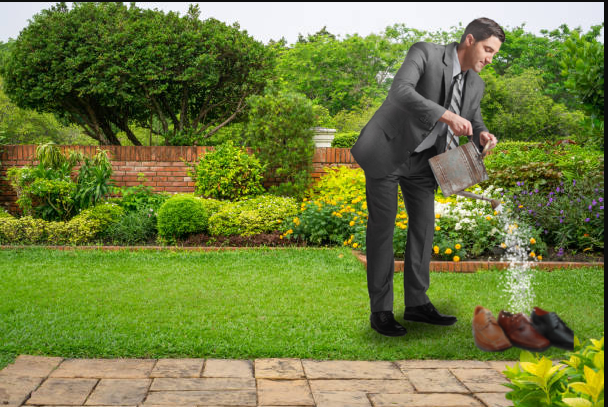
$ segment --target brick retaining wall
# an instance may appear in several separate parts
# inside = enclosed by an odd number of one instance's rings
[[[88,155],[94,155],[98,148],[107,150],[113,167],[113,178],[118,186],[131,186],[140,184],[138,174],[143,173],[147,180],[144,185],[153,187],[156,191],[179,192],[194,192],[194,182],[188,175],[188,164],[192,165],[196,163],[200,155],[212,150],[214,147],[192,146],[90,146],[60,146],[63,152],[70,150],[78,150]],[[16,166],[20,167],[36,165],[38,161],[34,160],[36,145],[9,145],[1,146],[2,150],[0,157],[0,204],[15,213],[18,209],[15,203],[16,194],[6,179],[6,173],[8,168]],[[348,148],[316,148],[313,160],[313,171],[312,176],[316,181],[323,173],[323,167],[335,165],[344,165],[353,168],[358,167]],[[267,179],[263,182],[266,187],[280,183],[280,179]]]

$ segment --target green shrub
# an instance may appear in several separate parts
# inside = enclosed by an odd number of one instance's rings
[[[524,182],[528,185],[538,187],[545,185],[549,188],[555,188],[564,179],[571,181],[575,179],[588,178],[594,180],[603,179],[604,163],[603,152],[567,143],[554,144],[546,142],[541,143],[513,142],[500,142],[492,153],[485,158],[485,164],[490,179],[481,185],[485,187],[491,185],[506,188],[516,186],[518,182]]]
[[[249,236],[257,234],[271,232],[278,229],[283,222],[297,215],[298,211],[298,206],[296,200],[292,198],[264,195],[255,198],[231,203],[227,203],[216,213],[209,218],[209,233],[215,236],[229,236],[234,235]]]
[[[337,148],[352,148],[357,140],[359,136],[360,132],[354,131],[349,131],[351,132],[337,133],[332,142],[331,146]]]
[[[599,407],[604,405],[604,337],[600,340],[591,339],[585,346],[581,346],[577,338],[575,338],[575,352],[568,352],[569,359],[555,365],[545,357],[539,358],[526,351],[521,352],[520,361],[512,368],[508,367],[504,374],[510,381],[506,386],[513,390],[505,395],[517,407],[547,407],[560,406],[583,407]]]
[[[157,226],[159,238],[171,242],[175,242],[177,238],[181,237],[194,233],[204,233],[207,229],[209,216],[208,207],[203,203],[203,199],[194,196],[190,194],[176,194],[163,203],[158,212],[157,217]]]
[[[253,154],[248,154],[245,148],[236,147],[229,141],[213,151],[201,156],[200,160],[195,169],[195,174],[190,174],[195,180],[195,193],[200,196],[217,199],[236,200],[259,195],[265,191],[262,185],[264,167]]]
[[[36,167],[11,168],[6,172],[10,183],[17,193],[18,197],[17,202],[24,214],[42,218],[46,220],[66,220],[72,217],[77,211],[94,205],[110,192],[113,181],[111,180],[112,168],[106,152],[99,150],[96,155],[90,158],[79,152],[72,151],[66,155],[62,154],[58,146],[53,143],[49,143],[36,147],[36,159],[40,162]],[[81,165],[76,178],[72,180],[72,170],[79,162]]]
[[[152,187],[140,184],[129,187],[120,187],[115,189],[115,193],[120,194],[120,198],[116,201],[128,212],[137,212],[152,209],[155,215],[160,207],[170,196],[170,194],[165,192],[154,192]],[[141,173],[137,178],[142,183],[146,181],[145,177]]]
[[[112,243],[112,244],[131,245],[146,243],[154,238],[157,232],[156,225],[156,215],[152,208],[142,208],[137,210],[127,212],[116,222],[108,226],[102,234],[103,239]]]
[[[36,219],[30,216],[25,216],[19,219],[10,217],[0,217],[0,241],[5,244],[81,244],[93,241],[97,236],[121,217],[123,213],[122,208],[116,204],[102,203],[82,212],[68,221],[46,221],[42,219]]]
[[[295,197],[303,196],[311,181],[310,176],[314,151],[313,133],[312,128],[315,124],[316,119],[315,110],[311,101],[302,94],[284,91],[279,92],[268,87],[266,93],[249,97],[248,102],[250,109],[245,133],[248,144],[258,152],[258,156],[267,166],[268,173],[266,177],[280,179],[287,185],[278,190],[272,187],[271,191]]]
[[[365,176],[363,170],[359,168],[351,168],[344,166],[333,166],[323,168],[325,173],[320,178],[311,190],[310,195],[319,198],[338,199],[346,202],[361,196],[365,196],[366,187],[365,184]]]
[[[544,238],[548,243],[558,248],[579,251],[598,251],[604,249],[604,191],[603,182],[596,183],[589,179],[584,179],[562,182],[553,189],[539,189],[524,182],[519,183],[505,193],[513,204],[513,211],[518,218],[542,230]]]

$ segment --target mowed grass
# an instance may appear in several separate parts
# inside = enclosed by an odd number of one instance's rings
[[[471,322],[475,305],[483,305],[496,315],[508,305],[508,298],[500,289],[501,271],[494,270],[473,274],[432,273],[429,296],[441,312],[457,315],[459,322],[450,328],[405,322],[408,333],[404,338],[382,337],[369,327],[369,304],[364,266],[347,249],[251,249],[219,252],[151,251],[50,250],[39,248],[0,250],[0,369],[20,354],[85,358],[109,358],[113,357],[154,358],[176,357],[248,359],[274,357],[362,360],[449,359],[505,360],[518,358],[520,350],[514,348],[501,353],[485,353],[476,348],[472,339]],[[558,313],[582,340],[602,337],[604,330],[604,270],[598,267],[534,273],[535,306]],[[403,323],[403,277],[398,272],[395,276],[395,316]],[[553,348],[543,354],[553,358],[565,356],[564,351]]]

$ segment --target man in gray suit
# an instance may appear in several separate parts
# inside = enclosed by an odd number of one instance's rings
[[[457,145],[459,136],[471,136],[479,149],[489,143],[488,148],[493,149],[498,141],[484,125],[480,110],[480,104],[485,84],[478,74],[490,62],[506,38],[503,31],[493,19],[481,18],[473,21],[466,28],[459,44],[455,42],[447,46],[421,42],[412,46],[394,79],[386,100],[363,129],[351,152],[366,175],[366,195],[369,214],[366,239],[367,253],[367,278],[371,312],[370,321],[372,328],[385,336],[401,336],[406,334],[406,329],[393,318],[393,283],[394,265],[393,238],[394,224],[397,212],[397,193],[400,185],[408,214],[409,222],[404,266],[405,320],[441,325],[452,325],[457,321],[456,317],[439,314],[426,294],[430,283],[429,270],[434,230],[434,195],[437,185],[428,161],[433,156]]]

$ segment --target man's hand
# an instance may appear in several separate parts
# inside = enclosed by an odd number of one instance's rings
[[[489,142],[488,149],[489,150],[493,149],[497,144],[497,140],[496,137],[492,134],[484,131],[480,133],[480,144],[485,147]]]
[[[450,128],[455,136],[469,136],[473,135],[473,131],[471,122],[460,116],[454,113],[449,110],[446,110],[439,120],[440,121],[447,124]]]

